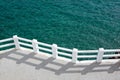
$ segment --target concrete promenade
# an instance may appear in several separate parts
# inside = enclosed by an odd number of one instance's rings
[[[44,53],[38,54],[31,52],[33,51],[27,50],[22,50],[10,49],[12,50],[4,51],[0,51],[0,80],[120,80],[120,62],[118,59],[111,61],[104,61],[101,63],[92,62],[90,63],[81,63],[75,64],[68,61],[65,61],[61,59],[55,59],[49,56],[42,54]]]

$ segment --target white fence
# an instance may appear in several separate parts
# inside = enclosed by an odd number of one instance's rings
[[[78,62],[79,60],[77,59],[88,59],[90,61],[89,57],[90,58],[95,58],[96,60],[96,62],[100,62],[104,59],[102,58],[110,59],[112,57],[120,57],[120,54],[113,54],[116,52],[120,52],[120,49],[109,49],[99,48],[99,50],[79,50],[75,48],[71,49],[69,49],[57,46],[57,44],[52,44],[52,45],[40,42],[39,42],[35,39],[31,40],[20,37],[17,37],[17,35],[14,35],[13,38],[11,38],[0,40],[0,43],[3,43],[0,45],[0,49],[3,48],[7,47],[12,46],[14,45],[16,49],[19,49],[24,46],[30,47],[32,48],[35,53],[41,52],[39,51],[41,50],[45,50],[43,51],[51,52],[53,57],[56,58],[60,55],[63,55],[60,57],[66,56],[66,57],[70,57],[71,61],[74,63]],[[104,54],[106,53],[112,53],[110,54]],[[13,41],[14,42],[9,42],[9,41]],[[78,55],[81,54],[83,55]],[[22,44],[23,46],[21,46]]]

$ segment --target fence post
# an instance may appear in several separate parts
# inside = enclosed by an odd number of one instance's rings
[[[53,58],[57,58],[58,57],[57,46],[58,45],[54,44],[52,46],[52,52]]]
[[[99,48],[99,51],[97,57],[97,62],[101,62],[103,58],[104,50],[104,48]]]
[[[37,53],[39,52],[37,40],[35,39],[32,40],[33,50],[36,54]]]
[[[72,55],[72,62],[75,63],[77,62],[78,50],[79,49],[73,48]]]
[[[16,49],[20,49],[19,41],[17,35],[14,35],[13,38],[15,46]]]

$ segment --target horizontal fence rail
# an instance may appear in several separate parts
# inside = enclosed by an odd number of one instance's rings
[[[96,58],[98,56],[94,55],[89,55],[85,56],[78,56],[78,58]]]
[[[15,45],[13,41],[13,38],[9,38],[1,40],[0,41],[0,51],[2,47],[3,49],[7,47],[10,47]]]
[[[47,46],[48,47],[52,47],[52,45],[40,42],[36,42],[40,45]]]
[[[38,47],[38,49],[50,52],[52,52],[52,50],[50,49],[45,48],[41,47]]]
[[[58,49],[70,52],[72,52],[72,50],[70,49],[59,47],[58,48]]]
[[[60,47],[55,44],[48,44],[41,42],[37,41],[36,39],[30,40],[25,38],[19,37],[16,35],[14,35],[13,38],[9,38],[1,40],[0,41],[0,49],[2,48],[11,46],[15,46],[16,49],[21,49],[21,47],[25,47],[26,48],[31,47],[32,50],[36,53],[38,53],[42,51],[49,52],[51,53],[54,58],[61,57],[69,59],[73,62],[75,63],[79,62],[79,59],[86,59],[90,61],[94,59],[92,58],[96,58],[94,60],[96,59],[96,62],[102,62],[100,61],[104,60],[104,58],[109,60],[109,59],[113,58],[117,58],[119,57],[120,59],[120,49],[109,49],[99,48],[99,50],[79,50],[75,48],[71,49]],[[9,42],[12,41],[14,42]]]
[[[0,39],[0,43],[1,43],[13,40],[13,38],[9,38],[1,40]]]
[[[82,51],[78,51],[78,53],[98,53],[98,50],[80,50]]]
[[[33,41],[25,38],[19,37],[17,38],[20,40],[22,40],[27,42],[31,42]]]
[[[0,48],[2,48],[14,45],[14,43],[7,43],[9,44],[1,45]]]

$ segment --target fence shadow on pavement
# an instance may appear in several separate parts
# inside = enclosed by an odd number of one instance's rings
[[[119,61],[115,63],[111,64],[113,63],[108,64],[107,62],[107,64],[103,64],[94,62],[89,64],[77,64],[70,62],[63,61],[57,60],[51,57],[47,57],[42,55],[42,56],[38,54],[33,53],[33,52],[18,50],[15,49],[1,54],[0,55],[0,59],[4,59],[2,58],[13,60],[17,63],[15,64],[19,64],[23,63],[27,65],[32,66],[37,70],[43,69],[48,70],[54,72],[55,72],[56,75],[68,74],[71,73],[69,74],[75,73],[79,73],[83,75],[84,75],[88,73],[100,72],[104,72],[113,73],[117,71],[120,71],[120,63]]]

